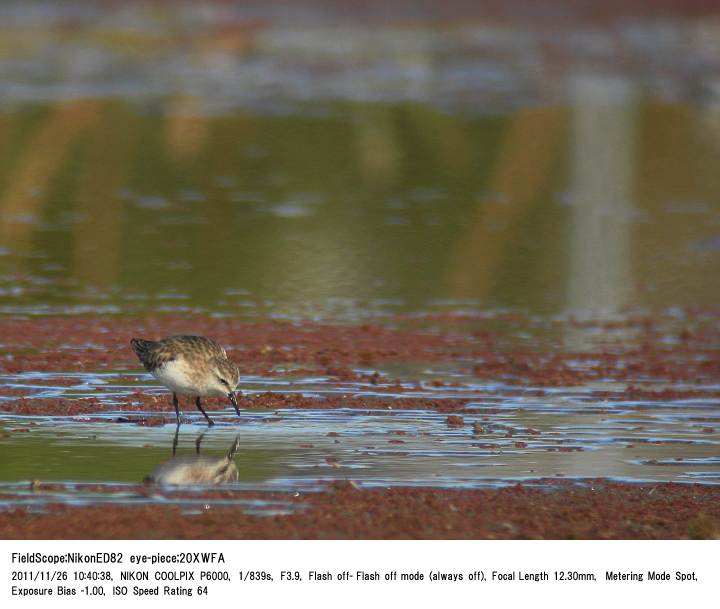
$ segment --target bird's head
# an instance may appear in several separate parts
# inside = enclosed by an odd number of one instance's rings
[[[210,381],[212,389],[219,395],[223,395],[228,397],[239,415],[239,413],[235,391],[240,379],[240,372],[237,366],[231,360],[216,358],[213,363],[213,377]]]
[[[231,360],[218,358],[213,361],[212,372],[213,377],[211,381],[213,388],[224,395],[227,395],[235,390],[240,379],[240,372],[237,366]]]

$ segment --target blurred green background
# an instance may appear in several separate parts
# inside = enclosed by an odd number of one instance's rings
[[[153,313],[199,311],[252,318],[274,316],[352,319],[381,312],[469,306],[546,313],[573,311],[612,314],[627,308],[713,307],[720,296],[720,179],[720,16],[710,10],[669,2],[608,4],[549,2],[540,9],[531,3],[182,2],[5,2],[0,2],[0,313]]]

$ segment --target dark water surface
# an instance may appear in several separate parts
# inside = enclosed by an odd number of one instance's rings
[[[449,2],[412,10],[404,3],[356,9],[313,4],[3,2],[0,6],[0,315],[208,313],[250,320],[273,318],[354,320],[431,310],[512,310],[538,315],[620,316],[625,312],[713,309],[720,299],[720,16],[678,13],[587,15],[568,4],[533,12]],[[717,404],[678,402],[597,404],[583,388],[566,388],[542,402],[498,385],[493,405],[508,413],[492,420],[490,448],[472,446],[487,441],[447,427],[444,415],[423,411],[396,412],[392,417],[349,411],[282,412],[272,425],[250,411],[243,426],[220,425],[203,439],[204,450],[221,455],[239,430],[244,436],[238,459],[243,484],[294,488],[327,477],[351,477],[367,484],[430,484],[464,486],[544,476],[607,476],[636,479],[720,482]],[[0,443],[0,478],[8,484],[30,479],[135,482],[169,454],[174,426],[148,429],[120,424],[1,416],[2,429],[30,426],[31,433],[11,434]],[[76,385],[37,389],[61,397],[92,395],[112,404],[113,376],[78,375]],[[326,380],[301,379],[287,390],[319,393],[339,390]],[[0,380],[0,388],[33,385],[33,371]],[[264,390],[277,379],[247,379],[248,390]],[[201,427],[186,426],[181,439],[189,449]],[[460,378],[463,393],[478,391],[470,379]],[[541,436],[522,435],[528,427],[543,429]],[[342,433],[339,444],[326,436],[329,431]]]

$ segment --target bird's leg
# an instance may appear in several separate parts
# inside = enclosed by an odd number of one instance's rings
[[[175,409],[176,415],[176,419],[179,426],[180,421],[179,416],[179,404],[178,400],[177,395],[176,393],[173,393],[173,405]]]
[[[211,420],[203,408],[201,403],[200,396],[196,396],[196,405],[197,407],[202,413],[205,417],[207,421],[209,426],[211,426],[215,423]]]

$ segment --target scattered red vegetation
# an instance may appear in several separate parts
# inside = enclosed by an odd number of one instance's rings
[[[652,346],[646,345],[641,349],[630,348],[614,351],[595,351],[588,353],[555,353],[517,352],[498,354],[473,353],[481,362],[472,368],[473,374],[480,379],[500,380],[506,383],[539,387],[554,386],[578,386],[597,381],[608,380],[623,382],[653,381],[692,383],[710,382],[720,378],[720,351],[715,348],[698,348],[690,349],[680,344],[670,349],[666,345],[659,344]],[[696,397],[684,391],[677,392],[668,388],[663,397]],[[720,396],[720,391],[696,393],[706,398],[710,392],[715,397]]]
[[[52,399],[21,399],[4,402],[0,402],[0,411],[9,412],[20,415],[59,416],[73,416],[85,414],[98,413],[105,411],[108,407],[95,398],[84,399],[80,400],[71,400],[54,398]]]
[[[716,384],[720,374],[720,332],[717,318],[700,312],[701,322],[675,323],[644,318],[590,325],[572,321],[540,330],[558,337],[553,349],[552,341],[519,348],[497,324],[534,332],[533,321],[521,316],[416,317],[399,320],[404,329],[368,325],[338,326],[309,323],[240,323],[230,319],[196,318],[123,319],[66,317],[0,320],[4,349],[0,364],[2,374],[26,371],[142,370],[127,342],[134,336],[154,338],[181,333],[208,334],[226,346],[245,374],[294,374],[328,376],[335,383],[387,384],[393,382],[377,373],[359,373],[351,368],[391,362],[458,362],[461,367],[473,366],[475,377],[521,386],[571,386],[610,380],[627,384],[626,390],[592,392],[599,399],[667,400],[720,397],[720,391],[706,388],[645,390],[643,382]],[[323,492],[296,497],[278,493],[241,493],[217,490],[207,496],[277,499],[305,505],[309,509],[286,516],[258,517],[244,514],[240,508],[212,507],[201,515],[188,516],[176,508],[161,505],[84,507],[50,506],[44,515],[20,510],[0,513],[0,538],[655,538],[720,537],[720,488],[709,485],[624,485],[597,480],[591,488],[555,481],[550,490],[521,486],[492,490],[452,490],[408,488],[358,490],[352,483],[333,485]],[[240,407],[275,412],[284,409],[353,408],[378,412],[413,408],[447,413],[448,426],[465,426],[464,414],[496,414],[497,409],[472,405],[462,398],[373,397],[336,393],[313,397],[269,392],[241,397]],[[1,403],[2,410],[25,415],[85,416],[120,410],[119,420],[142,425],[159,425],[175,418],[169,394],[149,394],[139,391],[110,406],[94,398],[78,400],[23,398],[23,389],[3,390],[3,396],[20,398]],[[578,353],[565,351],[561,339],[568,326],[606,330],[608,335],[592,349]],[[482,420],[471,429],[478,436],[502,427]],[[226,400],[206,400],[207,410],[229,409]],[[182,400],[183,414],[200,417],[192,403]],[[716,421],[701,419],[703,433],[714,432]],[[612,332],[632,332],[632,337],[611,342]],[[571,452],[582,448],[560,444],[547,450]],[[632,437],[633,444],[671,442]],[[524,430],[502,428],[507,438]],[[390,390],[401,395],[405,388],[397,383]],[[338,460],[328,457],[328,466],[340,467]],[[7,433],[24,433],[28,427],[17,427]],[[476,443],[476,447],[494,449],[494,444]],[[545,392],[539,388],[531,393],[541,398]],[[403,440],[392,438],[388,443],[401,445]],[[524,433],[536,435],[541,432],[527,428]]]
[[[630,385],[625,390],[622,397],[629,400],[637,400],[641,399],[659,401],[683,399],[700,398],[720,397],[720,392],[704,390],[678,390],[671,388],[667,388],[660,390],[649,390]]]
[[[220,341],[245,374],[289,374],[275,369],[286,364],[297,374],[328,376],[339,382],[388,383],[379,373],[357,373],[350,366],[369,366],[390,362],[475,361],[472,371],[477,378],[525,386],[576,386],[605,379],[636,384],[648,381],[679,382],[690,384],[714,382],[720,377],[720,322],[707,312],[697,312],[697,320],[691,316],[680,327],[675,319],[642,317],[612,322],[555,322],[549,330],[540,323],[518,315],[494,316],[461,316],[449,314],[418,316],[397,320],[405,329],[371,325],[333,325],[304,322],[241,323],[231,319],[158,317],[149,319],[66,317],[0,320],[0,330],[6,355],[0,359],[0,372],[12,373],[26,371],[141,370],[127,342],[133,336],[156,338],[179,333],[205,334]],[[596,349],[579,352],[563,350],[563,336],[568,327],[599,329]],[[537,343],[522,351],[509,339],[514,330],[557,335],[539,351]],[[694,397],[685,390],[664,389],[659,398]],[[719,397],[720,391],[704,391],[696,397]],[[632,335],[613,339],[613,332],[628,332]],[[630,398],[643,390],[628,389]],[[444,386],[443,381],[430,381],[437,386]],[[398,383],[393,389],[404,390]]]
[[[435,410],[439,412],[453,412],[464,407],[468,400],[451,398],[405,398],[371,397],[336,394],[330,394],[320,397],[307,397],[297,394],[284,394],[271,392],[241,397],[237,402],[241,408],[269,410],[288,409],[318,409],[351,408],[367,410]],[[94,398],[77,400],[59,399],[41,399],[37,398],[12,400],[0,403],[0,411],[10,412],[23,415],[58,415],[71,416],[121,410],[125,412],[152,411],[172,412],[174,419],[174,410],[169,393],[162,395],[149,395],[137,392],[128,397],[119,399],[117,404],[107,405]],[[228,400],[221,398],[208,398],[203,401],[205,410],[214,411],[229,408]],[[181,414],[198,414],[195,405],[181,396]],[[479,409],[470,409],[465,412],[479,413]],[[135,421],[134,417],[123,417],[130,421]]]
[[[356,380],[356,375],[346,367],[350,363],[370,364],[387,361],[430,361],[445,358],[468,342],[462,337],[432,334],[426,332],[397,330],[375,325],[327,325],[304,322],[241,323],[230,319],[219,319],[202,316],[184,319],[167,317],[143,319],[117,318],[60,317],[0,320],[0,331],[6,352],[12,354],[0,359],[0,371],[13,373],[25,370],[46,371],[115,369],[139,369],[139,364],[129,345],[129,339],[135,336],[153,339],[175,334],[199,334],[213,337],[225,347],[246,373],[281,363],[300,363],[317,365],[331,375]],[[367,381],[376,383],[379,378],[369,375]]]
[[[336,483],[321,493],[310,493],[295,497],[290,494],[215,491],[207,497],[279,500],[305,505],[308,509],[284,516],[254,516],[243,513],[242,508],[212,507],[200,515],[189,516],[177,508],[158,505],[144,506],[50,507],[48,513],[40,514],[17,510],[0,513],[0,539],[103,539],[154,538],[341,539],[464,539],[567,539],[660,539],[720,537],[720,488],[714,486],[669,484],[625,485],[598,480],[587,486],[578,486],[567,481],[548,482],[550,490],[518,485],[501,489],[471,490],[446,490],[423,488],[359,489],[353,483]]]

